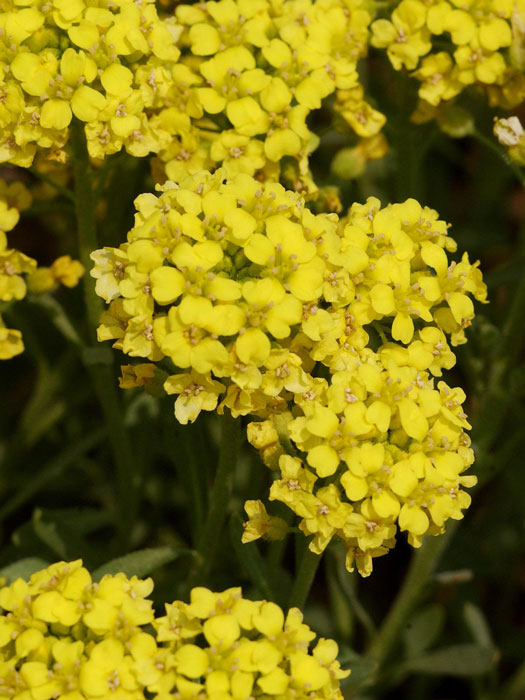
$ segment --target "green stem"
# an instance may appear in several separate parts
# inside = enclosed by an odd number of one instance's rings
[[[523,309],[525,305],[525,277],[522,277],[512,301],[508,317],[503,329],[503,337],[501,351],[507,359],[506,360],[507,369],[514,362],[520,351],[520,348],[524,333],[523,318]]]
[[[376,639],[377,631],[374,621],[359,600],[357,593],[357,585],[360,578],[356,578],[355,571],[353,576],[349,576],[346,570],[343,557],[336,557],[336,551],[333,556],[336,577],[340,588],[347,599],[353,611],[356,618],[360,623],[367,634],[370,640]]]
[[[338,578],[338,561],[336,556],[329,556],[326,560],[326,580],[330,607],[333,612],[333,616],[337,634],[341,639],[350,644],[355,631],[355,615],[348,598],[343,591]]]
[[[385,345],[389,342],[379,322],[372,322],[372,325],[374,329],[375,329],[379,336],[382,344]]]
[[[508,390],[507,382],[508,374],[514,365],[521,349],[525,329],[523,323],[523,309],[525,305],[525,276],[520,282],[511,303],[507,319],[503,327],[499,359],[493,365],[488,383],[488,389],[484,394],[476,420],[476,429],[473,436],[477,449],[479,459],[484,460],[488,457],[489,452],[495,444],[505,421],[509,404],[512,400],[512,395]]]
[[[303,608],[306,601],[315,577],[321,558],[321,556],[312,552],[305,543],[305,545],[295,577],[288,605],[288,608],[295,607]],[[304,536],[300,535],[301,539]]]
[[[198,551],[201,560],[200,567],[195,576],[204,579],[213,566],[213,562],[217,553],[221,534],[227,515],[231,491],[232,479],[238,458],[238,454],[241,442],[241,421],[225,413],[221,418],[221,433],[219,457],[215,479],[210,497],[208,512],[199,540]]]
[[[445,535],[426,538],[421,548],[415,551],[412,557],[408,572],[403,581],[401,588],[368,653],[377,659],[380,668],[388,660],[396,645],[408,618],[418,603],[424,588],[456,528],[456,522],[450,524]]]
[[[32,166],[28,168],[29,172],[39,179],[52,187],[65,197],[71,201],[75,202],[75,196],[73,192],[67,188],[56,182],[40,171],[36,168]]]
[[[82,124],[75,120],[70,127],[70,141],[73,151],[74,193],[77,225],[79,257],[86,271],[83,281],[84,295],[88,321],[88,334],[90,343],[96,346],[96,331],[103,308],[103,300],[96,295],[93,281],[88,272],[92,266],[91,253],[99,247],[97,231],[92,171]]]
[[[198,428],[202,418],[197,423],[183,426],[174,421],[173,411],[166,410],[162,412],[165,444],[169,455],[176,470],[180,483],[187,483],[189,502],[189,514],[192,530],[192,541],[195,547],[200,540],[201,530],[204,522],[205,512],[206,488],[204,474],[204,469],[198,454],[198,449],[200,436]]]
[[[505,687],[501,696],[497,695],[503,700],[522,700],[525,696],[525,662],[523,662],[516,671]]]
[[[99,247],[97,235],[95,203],[91,165],[82,124],[75,120],[70,129],[70,141],[73,153],[74,191],[78,239],[79,257],[86,270],[83,280],[85,305],[87,313],[89,346],[83,351],[83,361],[91,377],[107,429],[117,473],[118,493],[117,497],[118,509],[118,526],[121,545],[127,543],[135,521],[140,483],[140,474],[134,459],[129,437],[123,423],[123,411],[112,369],[113,362],[111,352],[98,346],[96,338],[96,330],[103,307],[102,301],[95,293],[94,281],[87,271],[93,266],[89,254]]]
[[[520,184],[525,188],[525,175],[521,168],[511,159],[507,152],[500,148],[493,140],[477,130],[471,135],[483,145],[490,150],[505,163],[512,172]]]
[[[126,154],[122,152],[106,158],[106,160],[104,164],[97,174],[97,180],[94,192],[95,200],[98,201],[102,195],[109,176],[122,162],[122,157]]]
[[[269,570],[274,572],[281,566],[281,562],[289,539],[285,537],[282,539],[271,542],[268,549],[267,559],[267,563]],[[285,512],[279,515],[287,524],[291,528],[295,515],[290,509],[286,508]]]

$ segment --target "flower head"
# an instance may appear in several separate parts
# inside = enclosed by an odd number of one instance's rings
[[[42,697],[65,696],[93,700],[100,697],[163,698],[170,695],[189,698],[202,691],[209,697],[260,697],[283,695],[306,700],[314,692],[320,697],[343,699],[338,682],[350,673],[342,670],[337,660],[338,647],[333,640],[320,639],[310,652],[309,645],[316,635],[302,621],[302,613],[294,607],[286,615],[274,602],[245,600],[239,587],[216,593],[201,587],[192,589],[190,604],[178,601],[166,605],[165,615],[154,618],[151,601],[147,599],[153,587],[151,578],[143,581],[120,574],[104,576],[99,583],[94,583],[81,561],[58,563],[34,574],[28,582],[19,579],[0,589],[0,636],[2,681],[1,692],[6,695],[25,693]],[[145,626],[150,624],[153,628],[153,634]]]

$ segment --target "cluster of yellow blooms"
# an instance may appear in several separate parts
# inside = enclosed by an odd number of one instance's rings
[[[461,488],[475,484],[475,477],[462,475],[472,462],[463,392],[435,379],[456,363],[450,346],[465,342],[464,330],[475,316],[472,298],[485,302],[486,289],[477,266],[464,254],[460,262],[450,262],[446,254],[457,249],[438,213],[411,200],[382,208],[376,197],[351,207],[346,217],[313,213],[304,203],[318,194],[309,169],[309,156],[320,142],[306,120],[331,95],[331,108],[361,139],[353,150],[360,173],[366,160],[385,154],[384,116],[366,102],[356,67],[370,45],[385,49],[396,71],[405,68],[420,80],[421,119],[474,83],[486,86],[492,103],[507,107],[525,98],[524,54],[525,0],[401,0],[387,18],[374,19],[374,5],[366,0],[221,0],[178,5],[170,16],[159,16],[153,0],[5,0],[0,17],[3,72],[0,85],[0,161],[29,167],[38,150],[62,164],[72,118],[83,123],[90,157],[100,159],[123,148],[136,157],[156,154],[152,167],[159,193],[137,197],[135,223],[122,246],[92,251],[97,294],[109,304],[97,334],[131,357],[150,361],[121,368],[123,389],[159,381],[158,364],[173,371],[162,383],[167,394],[176,394],[175,415],[181,424],[194,421],[202,409],[258,417],[247,433],[267,464],[281,473],[269,496],[294,510],[314,552],[321,553],[335,534],[346,544],[348,568],[369,575],[373,559],[393,546],[397,530],[407,531],[412,544],[419,547],[423,535],[442,533],[446,519],[460,517],[470,498]],[[48,269],[8,246],[5,235],[19,220],[11,201],[19,190],[0,197],[0,302],[54,289],[58,282],[73,287],[83,272],[81,264],[64,255]],[[257,502],[249,502],[245,540],[282,534],[287,529]],[[22,351],[21,333],[4,328],[0,318],[0,359]],[[257,680],[264,694],[281,696],[291,681],[275,664],[276,681]],[[508,122],[499,131],[520,155],[522,126]],[[450,36],[448,49],[432,53],[433,37]],[[324,208],[339,211],[340,202],[326,190]],[[252,689],[254,679],[246,666],[239,687]],[[226,699],[231,681],[213,673]]]
[[[475,315],[471,295],[483,302],[487,294],[477,264],[471,264],[465,253],[460,263],[449,263],[446,253],[457,249],[438,213],[411,200],[382,208],[376,198],[352,206],[346,219],[340,222],[335,214],[311,214],[298,194],[241,174],[228,180],[220,169],[213,176],[204,171],[177,184],[166,183],[159,197],[147,193],[137,198],[136,224],[120,249],[106,248],[92,253],[97,292],[110,304],[99,329],[99,340],[112,339],[124,353],[156,362],[167,356],[182,371],[164,381],[165,391],[178,395],[174,413],[180,422],[194,421],[200,411],[229,408],[234,416],[251,414],[279,422],[290,407],[293,413],[286,419],[286,434],[304,454],[310,470],[288,454],[280,459],[281,479],[272,486],[271,497],[283,501],[300,516],[303,532],[314,536],[310,547],[320,554],[335,533],[348,545],[350,569],[355,557],[362,573],[370,573],[371,559],[393,544],[397,521],[416,547],[425,533],[438,534],[449,517],[459,518],[470,499],[459,487],[472,485],[476,478],[461,476],[474,460],[465,431],[470,427],[462,410],[464,392],[433,381],[456,362],[446,337],[455,345],[465,341],[464,331]],[[154,364],[124,368],[123,386],[143,385],[153,380]],[[251,441],[261,449],[278,442],[278,433],[264,422],[252,428]],[[316,479],[329,477],[329,483],[313,492]],[[270,449],[265,460],[275,467],[277,453]]]
[[[73,117],[85,123],[89,152],[94,157],[102,157],[124,147],[134,156],[145,156],[169,141],[169,134],[150,124],[148,109],[154,113],[159,101],[164,104],[166,97],[157,91],[156,70],[169,73],[180,53],[175,44],[177,29],[173,21],[159,19],[153,0],[92,2],[81,0],[36,0],[29,3],[3,3],[0,15],[0,52],[3,72],[0,87],[0,123],[2,127],[0,146],[0,161],[27,167],[32,163],[37,147],[48,150],[51,158],[64,161],[62,149],[67,140],[69,126]]]
[[[0,160],[26,167],[32,163],[37,148],[46,150],[50,158],[64,162],[69,123],[74,117],[84,123],[89,154],[100,159],[123,148],[136,157],[159,152],[158,175],[172,180],[223,164],[230,173],[263,171],[265,179],[279,179],[283,156],[294,158],[284,176],[302,188],[316,190],[308,169],[308,156],[319,140],[305,125],[309,112],[320,107],[322,99],[337,91],[339,112],[361,138],[376,137],[386,119],[365,101],[356,68],[358,59],[366,54],[371,16],[363,0],[230,0],[178,6],[175,15],[159,17],[153,0],[127,0],[93,3],[82,0],[39,0],[27,6],[6,8],[0,15],[0,44],[3,72],[0,88],[0,121],[3,131],[0,147]],[[383,153],[386,147],[382,141],[374,150]]]
[[[388,18],[377,19],[372,25],[371,46],[386,48],[389,59],[396,70],[407,68],[420,82],[419,95],[422,101],[419,112],[432,115],[436,106],[459,95],[466,87],[475,84],[486,88],[490,103],[509,109],[519,104],[525,99],[525,3],[521,0],[439,0],[435,2],[424,0],[402,0],[395,7]],[[444,49],[430,53],[434,47]]]
[[[167,604],[164,616],[155,618],[152,603],[147,597],[153,589],[153,582],[120,574],[106,575],[96,584],[80,561],[60,562],[32,575],[28,583],[20,578],[0,590],[0,646],[2,650],[0,665],[0,698],[8,700],[49,700],[60,697],[66,700],[95,700],[102,697],[120,700],[142,700],[147,697],[210,700],[302,700],[342,700],[339,680],[348,676],[336,660],[338,648],[334,641],[321,638],[309,654],[309,644],[316,636],[305,623],[299,609],[291,608],[287,615],[273,602],[244,600],[240,588],[232,588],[218,594],[201,587],[192,589],[190,604],[179,601]],[[144,630],[149,624],[155,633]]]
[[[177,5],[174,13],[159,17],[153,0],[90,1],[38,0],[29,4],[7,3],[0,15],[0,44],[3,72],[0,85],[0,123],[4,132],[0,143],[0,161],[29,167],[38,147],[63,163],[69,126],[73,117],[84,123],[90,155],[98,159],[124,148],[134,156],[159,155],[154,168],[156,178],[177,180],[206,168],[225,167],[229,175],[244,173],[282,182],[304,194],[316,192],[307,161],[320,139],[307,125],[308,115],[330,95],[335,95],[334,108],[359,137],[359,158],[379,158],[388,148],[380,132],[386,118],[366,101],[357,71],[358,62],[371,46],[385,48],[395,69],[408,68],[420,81],[421,121],[442,101],[449,101],[471,83],[487,86],[491,103],[511,108],[525,99],[524,53],[525,11],[522,0],[473,0],[469,2],[402,0],[387,18],[374,20],[375,6],[363,0],[226,0]],[[450,49],[432,52],[432,37],[450,36]]]
[[[183,30],[179,43],[182,53],[180,61],[181,101],[163,112],[163,118],[170,120],[175,139],[159,154],[168,178],[177,181],[200,170],[224,166],[228,175],[261,173],[261,179],[287,182],[293,190],[305,193],[315,191],[316,187],[309,174],[308,157],[320,140],[307,126],[306,121],[311,111],[320,107],[323,99],[335,92],[337,96],[336,108],[358,136],[366,141],[377,136],[386,119],[367,103],[356,71],[358,59],[366,54],[372,15],[368,4],[360,0],[221,0],[177,7],[175,15]],[[382,155],[386,149],[381,140],[374,149]]]
[[[83,273],[83,265],[67,256],[60,256],[49,268],[45,267],[37,268],[37,261],[14,248],[9,248],[6,233],[12,230],[19,221],[20,213],[31,205],[31,194],[21,182],[13,182],[9,184],[0,179],[0,302],[8,303],[24,298],[28,290],[34,293],[50,292],[61,284],[70,287],[75,286]],[[24,351],[21,331],[14,329],[6,328],[0,315],[0,360],[10,359]]]
[[[410,544],[418,547],[424,534],[441,534],[448,518],[460,519],[471,498],[460,488],[475,485],[476,477],[462,475],[474,461],[466,429],[471,428],[462,409],[466,394],[440,380],[435,388],[433,380],[456,363],[445,334],[451,334],[452,344],[464,342],[464,329],[474,314],[470,295],[484,302],[487,293],[477,266],[470,264],[465,254],[461,262],[448,264],[446,250],[455,251],[455,243],[447,234],[447,227],[432,210],[422,208],[413,200],[379,209],[379,201],[370,198],[365,205],[353,205],[342,235],[350,244],[354,260],[361,256],[362,270],[352,278],[356,293],[345,309],[330,311],[336,322],[324,330],[321,342],[302,339],[302,345],[309,350],[310,358],[327,366],[331,372],[328,381],[318,371],[307,392],[294,394],[292,412],[285,419],[286,434],[304,455],[303,459],[284,454],[278,442],[283,419],[280,415],[249,426],[248,440],[257,447],[268,466],[279,469],[282,477],[271,486],[270,499],[283,502],[301,517],[300,529],[313,537],[309,549],[320,554],[336,534],[347,547],[347,568],[352,571],[355,561],[362,576],[372,571],[372,558],[384,554],[394,545],[397,528],[408,531]],[[279,533],[279,524],[256,512],[246,524],[252,535],[266,536],[270,528]],[[362,326],[378,324],[381,342],[375,351],[368,346],[369,336]],[[337,318],[343,315],[347,327]]]
[[[201,409],[214,410],[221,395],[227,392],[221,405],[229,408],[235,416],[284,409],[283,392],[307,392],[310,383],[299,356],[290,346],[300,333],[315,343],[332,320],[322,306],[333,303],[347,304],[354,290],[349,274],[353,269],[351,261],[344,271],[338,261],[343,256],[336,215],[313,215],[305,206],[300,196],[275,183],[261,183],[244,173],[225,181],[225,173],[221,169],[212,175],[204,171],[186,179],[178,186],[168,181],[159,197],[147,193],[137,198],[136,226],[128,233],[128,241],[117,249],[107,248],[92,253],[97,293],[111,304],[99,329],[99,340],[116,339],[114,346],[131,356],[147,358],[155,362],[168,356],[176,367],[189,371],[169,377],[164,386],[168,393],[180,394],[174,408],[179,422],[194,421]]]

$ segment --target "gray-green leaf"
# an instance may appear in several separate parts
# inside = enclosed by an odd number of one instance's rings
[[[19,578],[21,578],[27,581],[33,573],[34,573],[49,566],[49,562],[43,559],[36,557],[28,557],[19,560],[1,569],[0,570],[0,576],[5,577],[8,583],[10,583]]]
[[[415,615],[409,622],[404,633],[404,640],[408,657],[413,657],[419,655],[430,647],[437,639],[443,626],[445,616],[443,607],[437,604],[433,604],[426,607]]]
[[[497,651],[493,648],[474,643],[465,643],[442,648],[422,656],[408,660],[403,666],[403,671],[415,672],[429,674],[457,676],[472,676],[486,674],[493,666],[497,659]]]
[[[165,547],[151,548],[136,551],[110,561],[96,569],[92,575],[93,580],[97,581],[106,574],[116,574],[121,572],[129,576],[135,575],[139,577],[147,576],[155,569],[174,560],[181,555],[191,553],[191,550],[176,547],[164,546]]]

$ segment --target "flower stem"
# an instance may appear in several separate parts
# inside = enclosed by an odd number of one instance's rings
[[[29,172],[42,181],[49,185],[55,189],[61,194],[68,199],[73,202],[75,201],[75,196],[73,192],[59,183],[58,183],[49,177],[44,173],[40,172],[36,167],[32,166],[28,168]]]
[[[313,553],[308,547],[306,543],[304,548],[296,574],[289,600],[288,608],[295,607],[303,608],[306,601],[312,585],[321,559],[320,555]],[[302,535],[299,536],[304,539]]]
[[[420,548],[413,553],[409,569],[395,600],[368,653],[378,661],[379,667],[383,666],[390,656],[406,623],[409,616],[418,603],[423,590],[440,557],[456,529],[457,522],[449,523],[446,533],[441,536],[427,537]]]
[[[181,425],[174,419],[173,411],[162,411],[164,439],[167,451],[176,470],[180,483],[186,484],[187,494],[189,498],[188,510],[192,531],[192,540],[194,546],[198,546],[206,512],[206,481],[204,477],[204,468],[199,453],[199,443],[204,437],[202,429],[202,418],[194,424]]]
[[[355,616],[367,634],[370,640],[376,639],[377,631],[375,624],[372,618],[360,601],[357,592],[357,587],[359,579],[355,571],[353,575],[349,576],[345,566],[344,556],[337,556],[341,552],[332,551],[332,559],[335,577],[342,592],[348,601]]]
[[[492,365],[487,383],[488,389],[484,393],[477,412],[473,433],[473,444],[475,448],[480,482],[483,483],[491,477],[491,472],[495,474],[491,452],[497,443],[501,430],[504,425],[513,396],[509,389],[509,375],[515,365],[523,344],[525,329],[523,322],[523,309],[525,305],[525,276],[520,281],[511,301],[508,315],[502,330],[499,357]]]
[[[198,552],[201,558],[199,570],[195,573],[195,578],[204,578],[211,569],[217,552],[221,533],[226,519],[231,491],[232,479],[238,457],[241,440],[241,421],[225,413],[221,418],[221,428],[220,447],[218,464],[214,482],[210,497],[208,512],[198,543]]]
[[[82,125],[75,120],[70,129],[70,142],[72,146],[73,154],[74,189],[75,209],[77,225],[79,257],[85,269],[85,275],[83,279],[84,298],[88,317],[88,335],[90,343],[95,345],[96,337],[96,330],[103,307],[102,299],[97,296],[94,289],[94,282],[88,272],[92,266],[90,254],[99,247],[97,234],[92,172]]]
[[[522,662],[504,688],[502,695],[500,697],[501,700],[521,700],[525,695],[525,662]]]
[[[82,359],[91,378],[107,429],[117,473],[118,492],[117,497],[119,539],[121,545],[127,543],[136,517],[140,479],[140,474],[134,459],[129,437],[124,425],[122,407],[114,375],[112,371],[113,357],[110,351],[97,346],[96,330],[103,307],[102,300],[95,294],[94,281],[88,274],[91,264],[90,253],[98,248],[94,191],[91,167],[82,123],[75,121],[70,128],[70,142],[73,154],[74,190],[78,240],[79,257],[86,270],[83,280],[84,295],[88,324],[87,335],[89,341],[82,354]]]
[[[506,164],[520,184],[525,188],[525,175],[523,171],[510,157],[507,152],[502,149],[490,138],[478,130],[475,130],[472,135],[480,143],[490,150]]]

